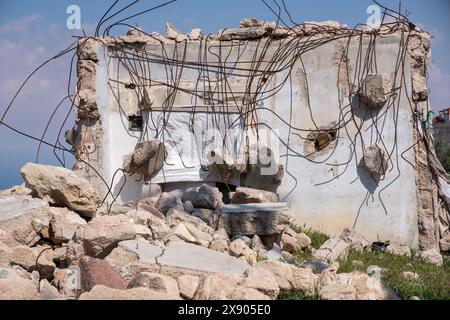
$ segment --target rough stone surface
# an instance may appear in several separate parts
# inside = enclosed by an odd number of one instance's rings
[[[85,252],[90,256],[102,258],[107,256],[117,244],[120,241],[133,239],[135,236],[135,231],[133,225],[127,216],[123,215],[116,216],[100,216],[95,218],[91,221],[88,224],[80,234],[76,237],[81,239],[83,243]]]
[[[189,231],[184,223],[179,223],[173,230],[175,235],[181,239],[182,240],[191,243],[196,243],[196,239]]]
[[[440,248],[443,252],[447,252],[450,251],[450,233],[447,233],[440,241]]]
[[[255,39],[263,37],[266,33],[266,32],[265,28],[261,27],[247,27],[249,28],[244,28],[226,29],[221,32],[219,32],[220,40],[225,41],[238,40],[242,40]]]
[[[250,188],[242,187],[238,187],[231,197],[231,203],[237,204],[260,203],[272,203],[279,202],[279,198],[278,194],[272,192],[261,190]]]
[[[273,299],[277,298],[280,291],[278,284],[271,272],[265,269],[261,268],[251,268],[246,271],[243,278],[239,284],[245,287],[255,289],[261,292],[265,295]]]
[[[217,187],[212,187],[204,183],[202,186],[195,188],[190,188],[185,191],[183,198],[183,202],[190,201],[194,208],[214,209],[219,208],[223,206],[222,198],[223,196]]]
[[[30,279],[25,278],[21,276],[17,273],[11,268],[0,268],[0,300],[31,300],[37,297],[38,291],[36,284]]]
[[[31,196],[33,192],[32,190],[28,188],[23,184],[21,185],[17,185],[12,187],[8,189],[2,190],[0,192],[0,196],[15,196],[24,197]]]
[[[164,294],[173,299],[178,299],[180,294],[177,281],[169,276],[163,275],[156,273],[142,272],[132,280],[131,280],[127,288],[134,288],[143,287],[159,293]]]
[[[52,204],[65,206],[87,217],[94,217],[97,208],[101,202],[101,198],[97,190],[92,187],[87,180],[81,178],[68,169],[42,165],[32,163],[28,163],[21,169],[21,173],[29,188],[33,190],[39,198],[46,200]]]
[[[210,226],[214,228],[217,226],[219,215],[215,214],[214,210],[208,209],[198,208],[196,208],[191,212],[192,216],[199,218],[203,221]],[[189,202],[190,204],[190,201],[186,201],[185,204]]]
[[[226,300],[231,299],[231,296],[238,286],[239,276],[233,274],[215,273],[217,274],[210,275],[204,278],[200,284],[198,289],[195,295],[194,300]]]
[[[200,281],[199,277],[190,275],[183,275],[179,277],[178,276],[177,282],[178,280],[178,285],[181,297],[189,300],[193,299],[197,290]]]
[[[65,208],[51,208],[52,216],[50,221],[49,236],[53,243],[61,243],[68,242],[73,239],[77,228],[87,225],[87,222],[83,219],[77,214],[68,210]]]
[[[62,296],[59,292],[58,289],[51,285],[48,281],[48,280],[45,279],[40,281],[39,290],[39,295],[37,299],[38,300],[53,300],[57,299],[62,298]]]
[[[329,238],[326,242],[322,244],[320,248],[313,253],[313,258],[318,261],[322,261],[327,262],[327,261],[332,262],[339,260],[342,260],[346,258],[351,248],[350,244],[339,238]]]
[[[390,96],[392,88],[391,80],[389,74],[369,74],[365,79],[359,92],[359,96],[362,101],[370,108],[380,108],[386,103]]]
[[[387,252],[397,255],[411,257],[411,252],[410,248],[406,245],[397,243],[391,243],[387,246],[386,251]]]
[[[239,258],[243,257],[245,261],[246,261],[251,265],[255,265],[257,261],[257,257],[255,253],[252,249],[248,247],[242,239],[236,239],[230,243],[229,250],[230,254],[235,257]]]
[[[124,157],[123,167],[125,171],[130,174],[137,174],[143,176],[147,180],[153,178],[162,168],[167,157],[167,152],[166,148],[164,144],[158,140],[154,139],[154,140],[145,141],[137,143],[134,152]]]
[[[214,239],[211,243],[209,248],[212,250],[219,252],[229,253],[229,240],[219,239]]]
[[[388,160],[388,156],[386,152],[381,148],[377,145],[372,145],[365,149],[361,162],[361,166],[374,176],[375,179],[382,176],[387,172],[389,164]]]
[[[212,235],[214,233],[214,229],[210,227],[203,221],[201,219],[183,212],[175,209],[171,209],[167,214],[166,216],[166,220],[171,226],[175,226],[179,223],[185,223],[186,225],[190,224],[194,226],[199,230],[201,231]]]
[[[184,209],[183,204],[180,198],[173,194],[169,193],[162,193],[162,194],[157,203],[157,208],[161,213],[165,214],[169,212],[169,210],[174,209],[182,210]]]
[[[413,73],[412,78],[413,93],[413,97],[415,101],[425,101],[427,100],[429,91],[427,85],[427,81],[426,77],[416,72],[417,73]]]
[[[270,204],[270,206],[263,204],[252,204],[228,205],[220,209],[220,218],[218,226],[225,229],[228,234],[248,236],[253,237],[253,235],[272,235],[281,233],[289,224],[292,218],[290,214],[285,209],[286,204],[280,203],[278,204]]]
[[[430,250],[426,251],[420,251],[418,255],[419,257],[420,258],[426,262],[439,266],[442,266],[443,264],[443,258],[441,254],[436,250]]]
[[[48,228],[50,217],[50,213],[47,202],[42,200],[15,196],[0,196],[0,241],[9,246],[25,245],[29,246],[33,246],[40,240],[42,236],[48,236]]]
[[[136,288],[124,290],[114,289],[99,285],[93,288],[90,292],[82,294],[80,297],[80,300],[169,300],[174,298],[168,295],[153,291],[149,289],[145,288]]]
[[[277,282],[280,289],[288,291],[292,289],[292,284],[294,280],[293,276],[292,267],[290,264],[285,263],[266,260],[267,261],[260,261],[256,266],[267,270],[271,272]]]
[[[92,258],[87,256],[83,256],[80,260],[79,266],[81,274],[81,292],[88,292],[97,285],[102,285],[110,288],[121,289],[127,289],[127,282],[121,278],[121,277],[113,267],[107,262],[103,260]]]
[[[203,36],[202,33],[202,29],[197,28],[193,28],[188,34],[188,36],[189,40],[193,41],[198,40]]]
[[[380,280],[376,277],[372,277],[364,273],[358,272],[353,272],[351,273],[337,274],[337,283],[341,284],[345,284],[353,286],[356,290],[356,300],[399,300],[399,298],[392,289],[387,286],[384,282]]]
[[[281,249],[284,251],[294,254],[299,248],[298,244],[297,243],[297,239],[286,233],[284,233],[282,234],[281,243]]]
[[[370,242],[361,235],[355,231],[347,228],[337,237],[331,238],[326,241],[320,248],[313,253],[313,257],[316,261],[333,262],[339,260],[345,259],[348,253],[351,249],[361,251],[366,249],[370,247]]]
[[[312,269],[297,268],[299,267],[291,266],[293,279],[292,282],[292,287],[294,290],[304,292],[310,294],[314,294],[318,286],[319,280],[319,276],[313,273]]]
[[[325,286],[320,289],[319,294],[321,300],[356,300],[356,290],[354,286],[347,284],[334,283],[329,285]]]

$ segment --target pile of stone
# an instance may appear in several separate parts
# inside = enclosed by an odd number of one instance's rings
[[[234,213],[222,200],[222,194],[217,188],[206,184],[198,187],[166,193],[156,191],[151,197],[125,204],[101,205],[101,197],[86,180],[66,169],[28,163],[21,171],[27,186],[19,186],[0,192],[0,299],[264,299],[276,299],[281,291],[295,290],[309,294],[318,294],[324,299],[393,299],[397,296],[382,283],[375,287],[371,277],[364,273],[336,274],[339,265],[331,262],[343,256],[349,248],[366,247],[367,243],[358,235],[349,230],[338,238],[327,241],[314,255],[319,260],[326,260],[325,268],[319,270],[309,267],[299,267],[289,262],[295,261],[295,252],[310,247],[311,241],[306,234],[297,233],[288,226],[291,221],[288,213],[278,208],[269,212],[260,205],[273,205],[279,200],[276,194],[248,188],[238,188],[230,196],[233,206],[247,206],[243,212]],[[236,223],[241,219],[246,222],[243,226]]]

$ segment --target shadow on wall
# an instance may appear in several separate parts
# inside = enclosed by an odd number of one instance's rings
[[[360,163],[357,167],[357,172],[359,179],[368,192],[372,195],[373,195],[379,185],[379,178],[375,177],[363,167]]]
[[[354,116],[364,121],[374,119],[372,118],[377,118],[378,115],[382,109],[383,108],[372,109],[368,107],[365,103],[361,101],[360,97],[358,95],[354,95],[351,102],[352,112]]]

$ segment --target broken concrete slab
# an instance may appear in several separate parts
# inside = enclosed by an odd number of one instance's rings
[[[126,240],[128,241],[123,241],[118,244],[119,247],[137,254],[140,263],[156,264],[156,258],[162,255],[163,249],[160,247],[151,244],[147,241],[139,240]]]
[[[15,218],[24,215],[37,209],[47,207],[49,206],[47,201],[35,198],[27,197],[21,197],[13,196],[5,195],[7,196],[0,195],[0,222]]]
[[[182,242],[171,242],[165,249],[161,257],[157,258],[158,263],[161,268],[161,273],[184,275],[182,274],[201,275],[205,273],[228,273],[241,275],[250,267],[246,262],[230,256],[227,254],[214,251],[200,246]]]
[[[45,228],[48,232],[48,226],[50,218],[50,213],[48,203],[42,200],[29,198],[15,197],[5,196],[7,197],[0,197],[0,241],[9,246],[14,246],[23,245],[32,246],[37,243],[45,232]]]
[[[281,233],[290,223],[292,218],[287,210],[287,203],[261,203],[259,204],[229,204],[218,210],[219,218],[219,228],[224,228],[228,234],[233,235],[251,236],[258,235],[272,235]]]

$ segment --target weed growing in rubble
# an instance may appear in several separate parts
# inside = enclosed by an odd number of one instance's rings
[[[300,233],[305,233],[311,240],[311,246],[316,249],[318,249],[325,241],[329,239],[329,236],[321,232],[314,230],[309,227],[308,228],[305,224],[304,226],[291,225],[291,227],[295,232]]]

